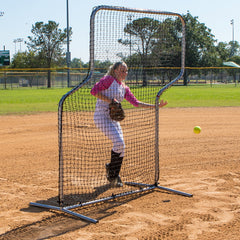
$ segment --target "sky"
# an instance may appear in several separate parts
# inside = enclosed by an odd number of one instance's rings
[[[227,42],[232,41],[234,32],[234,40],[240,42],[240,0],[186,0],[136,0],[68,0],[69,8],[69,24],[73,31],[72,40],[70,43],[71,58],[79,58],[85,62],[89,62],[89,27],[90,17],[93,7],[101,5],[120,6],[143,9],[148,9],[173,12],[181,14],[186,14],[188,10],[191,15],[198,18],[199,22],[204,23],[212,32],[218,42]],[[0,12],[5,12],[0,18],[0,50],[10,50],[11,59],[15,53],[19,51],[23,51],[27,50],[24,41],[28,40],[27,36],[32,36],[31,31],[33,25],[37,22],[41,21],[46,23],[50,20],[59,23],[59,28],[63,29],[67,27],[66,12],[67,0],[0,0]],[[13,42],[17,39],[22,39],[23,42]],[[232,19],[234,20],[234,25],[230,24]]]

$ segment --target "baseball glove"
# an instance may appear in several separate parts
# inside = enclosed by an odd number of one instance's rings
[[[116,99],[112,99],[112,101],[109,105],[109,114],[111,119],[115,121],[121,121],[125,118],[125,114],[120,102],[119,103]]]

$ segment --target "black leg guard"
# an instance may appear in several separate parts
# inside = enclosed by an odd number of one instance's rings
[[[113,170],[114,176],[114,178],[117,178],[118,177],[120,172],[123,159],[123,157],[120,157],[120,154],[122,153],[116,153],[113,151],[111,151],[111,163],[110,163]]]
[[[123,159],[123,157],[120,157],[120,154],[122,153],[117,153],[113,151],[111,151],[111,162],[107,164],[106,163],[107,177],[109,181],[111,181],[115,179],[119,176],[120,171]]]

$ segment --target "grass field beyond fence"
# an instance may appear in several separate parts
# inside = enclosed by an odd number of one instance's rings
[[[189,86],[174,86],[164,92],[161,98],[168,101],[167,107],[215,107],[240,106],[240,89],[239,85],[235,86],[235,84],[215,84],[217,85]],[[59,101],[64,94],[71,89],[30,89],[0,90],[0,115],[15,114],[31,114],[41,112],[57,112]],[[161,88],[156,87],[156,92]],[[134,92],[138,90],[135,88]]]

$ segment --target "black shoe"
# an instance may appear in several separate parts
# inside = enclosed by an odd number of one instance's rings
[[[118,177],[111,181],[111,186],[114,187],[123,187],[123,184],[119,175]]]

